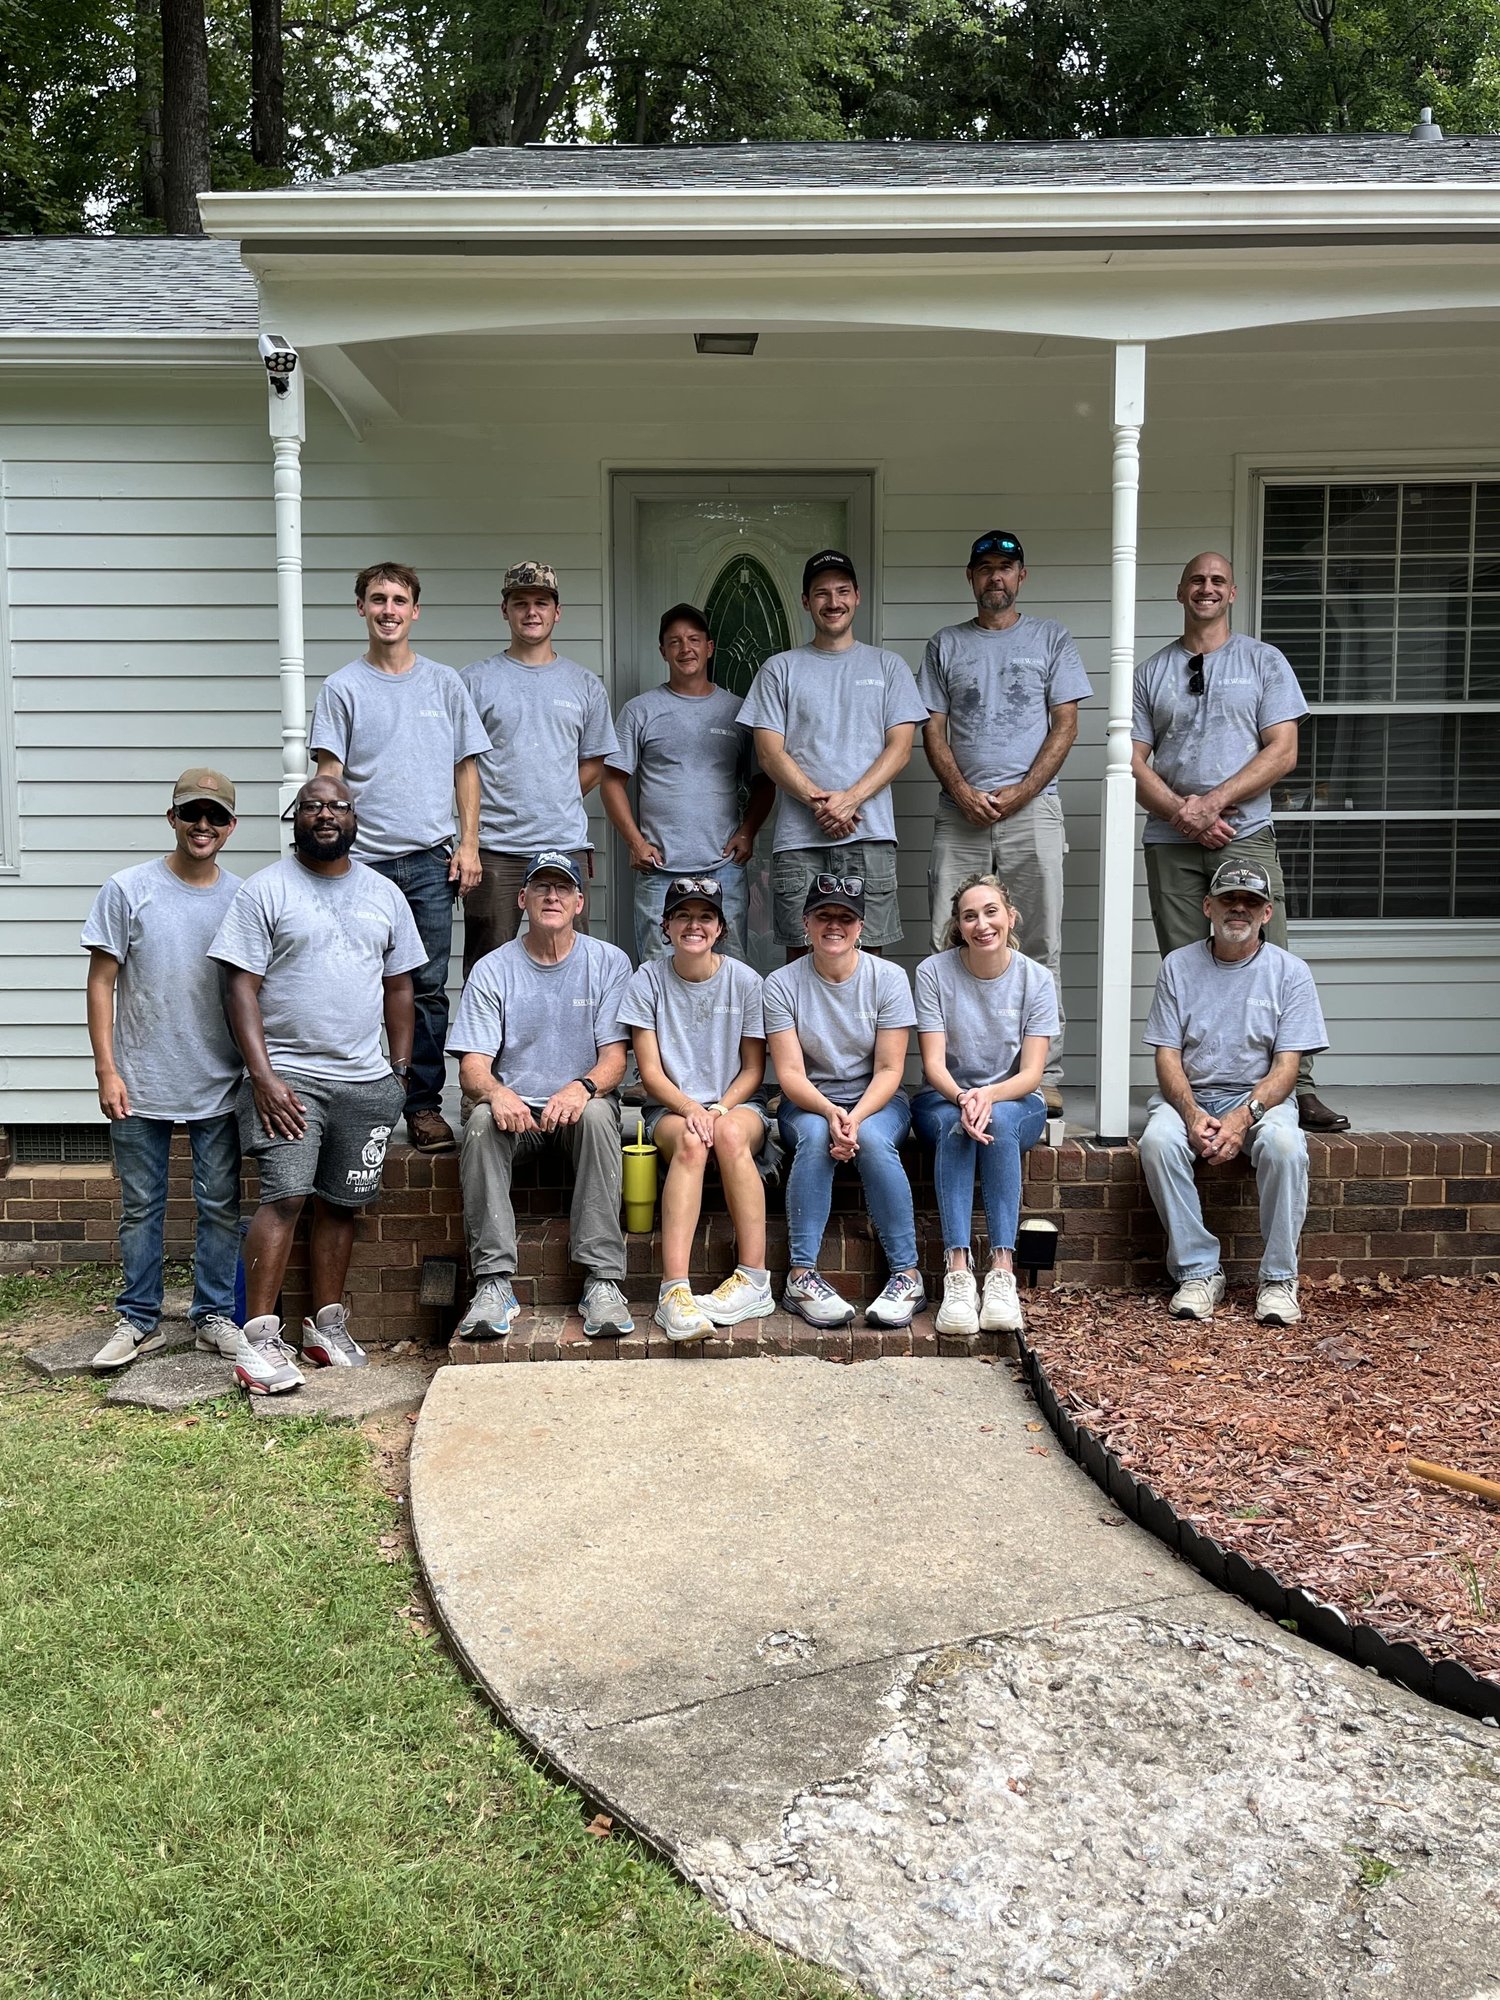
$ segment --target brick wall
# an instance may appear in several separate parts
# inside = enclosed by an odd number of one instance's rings
[[[1359,1134],[1309,1138],[1311,1180],[1302,1269],[1308,1277],[1482,1273],[1500,1266],[1500,1135]],[[1060,1225],[1056,1283],[1096,1287],[1159,1284],[1164,1278],[1162,1235],[1132,1148],[1095,1148],[1072,1141],[1060,1148],[1037,1147],[1027,1156],[1024,1212]],[[388,1157],[380,1204],[359,1222],[348,1290],[362,1336],[378,1344],[405,1338],[445,1340],[452,1313],[416,1305],[423,1256],[463,1256],[457,1159],[424,1157],[396,1145]],[[0,1269],[71,1265],[115,1258],[118,1186],[105,1167],[16,1167],[0,1130]],[[516,1197],[521,1243],[519,1294],[526,1303],[560,1308],[577,1299],[581,1276],[567,1259],[566,1191],[550,1155],[518,1174]],[[1207,1221],[1222,1238],[1230,1280],[1251,1280],[1260,1251],[1254,1181],[1244,1161],[1199,1171]],[[829,1277],[863,1287],[880,1263],[853,1172],[840,1172],[823,1259]],[[169,1255],[190,1256],[193,1212],[186,1140],[174,1142],[167,1219]],[[927,1156],[914,1146],[910,1151],[923,1269],[936,1274],[941,1254]],[[729,1224],[712,1189],[694,1275],[715,1283],[731,1263]],[[629,1290],[639,1298],[655,1293],[659,1239],[629,1238]],[[285,1304],[289,1315],[305,1310],[306,1251],[304,1227],[288,1275]],[[779,1196],[772,1191],[769,1256],[774,1270],[785,1267],[786,1237]],[[254,1166],[245,1176],[245,1213],[257,1198]]]

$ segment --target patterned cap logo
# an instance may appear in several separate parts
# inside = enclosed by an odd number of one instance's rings
[[[512,565],[505,571],[502,586],[502,597],[513,591],[523,589],[538,589],[550,591],[556,599],[559,595],[556,572],[550,565],[534,561],[521,561]]]

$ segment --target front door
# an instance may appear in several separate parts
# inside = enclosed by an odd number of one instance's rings
[[[744,695],[762,659],[807,639],[811,629],[801,604],[801,570],[809,554],[832,546],[848,553],[859,571],[864,597],[856,627],[859,638],[870,638],[874,579],[870,574],[871,514],[869,474],[617,474],[614,486],[614,707],[667,678],[656,641],[660,615],[675,602],[690,602],[703,609],[715,641],[714,676],[723,686]],[[750,949],[757,970],[769,971],[783,959],[773,940],[768,880],[769,825],[761,835],[751,873]],[[617,885],[612,935],[623,942],[631,940],[631,872],[615,839],[611,874]]]

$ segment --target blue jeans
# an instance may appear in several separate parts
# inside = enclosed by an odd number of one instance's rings
[[[1206,1229],[1194,1176],[1196,1161],[1182,1116],[1158,1094],[1152,1094],[1147,1125],[1139,1144],[1142,1167],[1154,1204],[1167,1232],[1169,1269],[1175,1281],[1211,1277],[1221,1269],[1219,1240]],[[1299,1240],[1308,1199],[1308,1157],[1294,1098],[1269,1110],[1250,1130],[1248,1152],[1257,1179],[1263,1248],[1259,1271],[1260,1283],[1297,1277]],[[1199,1105],[1213,1117],[1248,1102],[1249,1092],[1194,1092]]]
[[[406,1112],[440,1108],[446,1077],[445,1047],[449,1013],[447,983],[452,936],[455,888],[447,876],[451,857],[446,846],[390,858],[371,860],[366,864],[395,884],[407,900],[422,943],[429,955],[426,963],[412,972],[415,1019],[411,1082],[406,1101]]]
[[[934,1180],[945,1251],[971,1248],[975,1176],[978,1171],[990,1250],[1014,1250],[1020,1210],[1023,1154],[1040,1140],[1046,1124],[1045,1104],[1040,1090],[1018,1100],[997,1102],[991,1109],[991,1144],[982,1147],[963,1130],[958,1106],[931,1089],[923,1089],[913,1103],[913,1120],[920,1139],[934,1151]]]
[[[662,914],[668,888],[682,871],[653,870],[635,874],[634,923],[637,962],[670,955],[671,949],[662,932]],[[711,868],[688,872],[718,880],[721,886],[726,929],[722,947],[727,954],[741,960],[748,959],[747,938],[749,895],[746,865],[722,859]]]
[[[916,1268],[917,1255],[912,1191],[897,1148],[910,1129],[910,1108],[904,1093],[898,1092],[890,1103],[861,1122],[856,1163],[871,1220],[892,1273]],[[792,1269],[816,1268],[830,1211],[835,1164],[829,1152],[829,1128],[825,1116],[799,1108],[783,1097],[779,1115],[779,1131],[793,1157],[785,1191]]]
[[[164,1229],[173,1121],[132,1116],[111,1125],[114,1161],[121,1189],[119,1236],[124,1283],[115,1303],[119,1314],[145,1333],[154,1329],[160,1316],[163,1297]],[[232,1114],[186,1123],[191,1148],[196,1219],[192,1316],[195,1322],[211,1312],[233,1318],[239,1243],[240,1150],[236,1117]]]

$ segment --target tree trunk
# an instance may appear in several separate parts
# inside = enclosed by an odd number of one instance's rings
[[[133,59],[140,205],[143,218],[154,223],[164,220],[161,90],[156,0],[136,0],[133,29]]]
[[[207,35],[203,0],[161,0],[162,40],[163,168],[165,224],[171,234],[200,234],[203,230],[195,196],[210,186],[210,115]]]
[[[278,173],[285,169],[286,139],[282,13],[282,0],[251,0],[252,104],[251,141],[252,158],[257,166]]]

